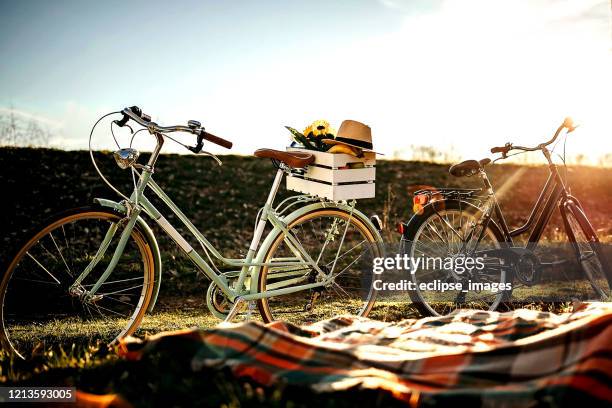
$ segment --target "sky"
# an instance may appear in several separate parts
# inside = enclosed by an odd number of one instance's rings
[[[50,146],[68,149],[86,149],[91,126],[100,115],[136,104],[161,124],[185,123],[188,119],[199,119],[210,132],[234,141],[234,153],[249,154],[261,147],[284,149],[290,139],[284,124],[300,129],[316,119],[328,119],[336,129],[345,118],[370,124],[376,149],[388,158],[407,156],[411,145],[431,146],[441,151],[452,149],[461,159],[490,157],[489,148],[509,141],[529,146],[546,140],[566,115],[574,117],[581,127],[568,138],[567,151],[588,156],[592,162],[612,150],[612,17],[610,0],[473,0],[219,1],[12,1],[0,1],[0,113],[12,110],[25,118],[37,120],[52,132]],[[113,149],[107,125],[95,133],[95,148]],[[150,138],[141,133],[138,148],[150,148]],[[120,141],[128,144],[128,133],[119,133]],[[222,148],[207,146],[212,152],[227,152]],[[169,143],[165,151],[180,151]]]

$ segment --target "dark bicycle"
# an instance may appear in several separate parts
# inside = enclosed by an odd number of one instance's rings
[[[467,160],[450,167],[449,173],[457,177],[480,175],[485,188],[477,189],[444,188],[440,189],[422,189],[414,193],[415,214],[408,223],[399,225],[402,236],[400,252],[413,258],[433,259],[442,258],[455,260],[480,257],[481,267],[459,272],[454,268],[439,264],[429,268],[416,268],[410,275],[415,289],[408,292],[416,307],[425,315],[445,315],[459,308],[476,308],[494,310],[517,295],[517,291],[530,300],[543,291],[532,286],[542,282],[542,270],[565,261],[543,262],[535,250],[550,250],[550,243],[540,243],[543,232],[557,206],[569,243],[566,245],[576,258],[581,274],[573,279],[576,287],[589,293],[583,299],[609,300],[612,286],[612,271],[605,257],[604,250],[579,201],[570,194],[565,181],[551,157],[552,150],[547,147],[554,143],[565,128],[565,137],[576,128],[570,118],[566,118],[550,140],[533,147],[524,147],[508,143],[504,146],[491,148],[491,153],[502,153],[495,161],[526,152],[541,151],[548,162],[550,174],[525,224],[513,230],[509,229],[491,184],[485,171],[485,166],[491,163],[491,159]],[[461,290],[440,291],[438,286],[426,285],[435,281],[450,284],[462,283]],[[524,245],[517,245],[512,239],[527,233],[529,237]],[[568,291],[572,297],[578,296],[577,292]],[[553,290],[553,283],[544,290]]]

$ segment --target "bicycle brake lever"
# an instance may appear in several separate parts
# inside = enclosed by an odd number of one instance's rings
[[[199,154],[202,150],[204,143],[203,144],[204,136],[203,131],[198,133],[197,138],[197,142],[195,146],[191,147],[187,147],[188,149],[189,150],[196,154]]]
[[[121,121],[117,120],[112,121],[112,123],[120,127],[127,127],[129,130],[131,135],[135,134],[134,133],[133,129],[130,125],[126,124],[121,124]]]
[[[134,134],[133,128],[129,125],[127,124],[129,120],[129,117],[125,114],[124,113],[122,119],[118,120],[113,120],[112,123],[113,123],[119,127],[126,127],[130,130],[130,134]]]
[[[197,154],[200,154],[205,155],[210,157],[214,159],[217,163],[220,166],[224,165],[223,164],[221,160],[215,155],[207,151],[201,151],[201,152]]]

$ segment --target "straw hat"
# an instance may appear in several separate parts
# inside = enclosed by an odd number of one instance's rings
[[[332,145],[341,144],[359,148],[367,152],[374,152],[372,141],[371,128],[365,124],[352,120],[344,120],[341,125],[334,139],[322,139],[324,143]]]

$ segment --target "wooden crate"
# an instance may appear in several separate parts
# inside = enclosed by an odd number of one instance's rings
[[[358,158],[345,154],[335,154],[296,148],[287,148],[287,151],[301,151],[315,155],[315,162],[308,166],[306,170],[293,170],[291,175],[287,176],[287,189],[316,196],[323,197],[334,201],[356,199],[371,198],[375,196],[375,173],[376,153],[365,152],[363,158]]]

